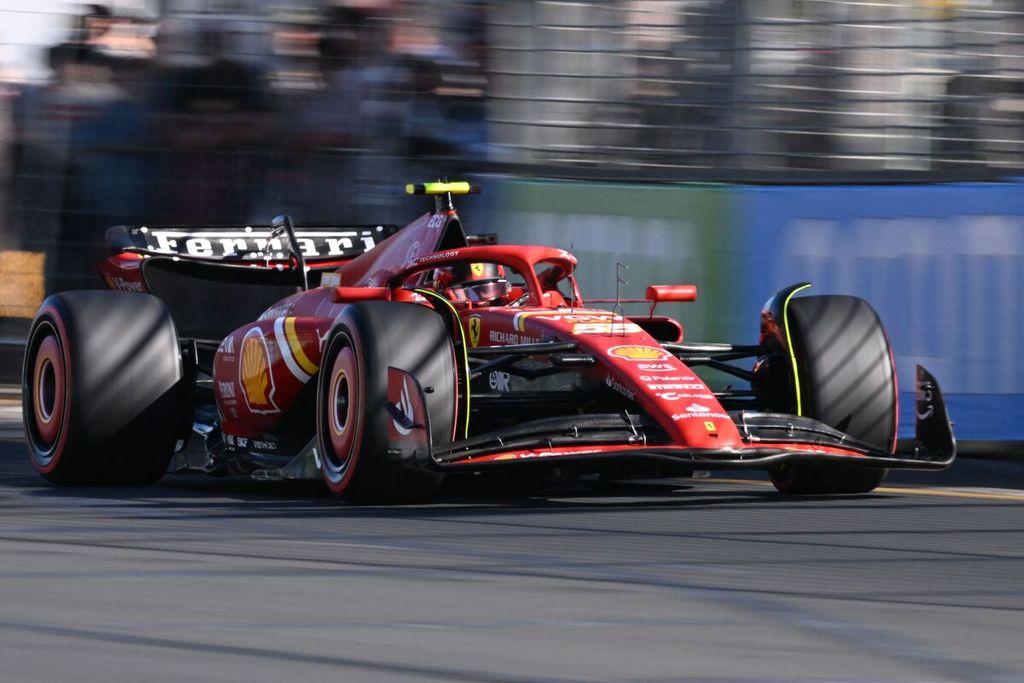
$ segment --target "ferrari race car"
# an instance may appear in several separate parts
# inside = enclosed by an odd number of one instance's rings
[[[247,227],[114,227],[106,235],[113,253],[99,268],[109,290],[60,292],[45,299],[30,329],[23,372],[23,415],[31,463],[50,482],[69,485],[153,482],[169,471],[248,476],[266,480],[322,478],[333,493],[359,503],[404,503],[430,500],[448,473],[559,472],[617,477],[685,476],[699,470],[763,468],[782,493],[863,493],[878,487],[888,468],[943,469],[955,458],[955,442],[938,383],[923,367],[917,367],[916,440],[912,453],[897,454],[897,377],[886,331],[867,302],[851,296],[805,296],[806,282],[771,295],[762,311],[760,340],[748,345],[691,342],[678,320],[655,313],[658,303],[694,301],[694,285],[651,285],[644,300],[609,299],[607,309],[587,305],[576,283],[577,258],[559,247],[502,245],[489,235],[466,235],[452,196],[477,190],[466,182],[407,185],[407,193],[433,196],[434,208],[406,226],[298,227],[280,216],[266,229]],[[625,315],[623,304],[647,302],[645,314]],[[697,372],[727,377],[731,384],[716,386]]]

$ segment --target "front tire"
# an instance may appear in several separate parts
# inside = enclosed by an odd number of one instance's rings
[[[454,429],[456,381],[454,353],[450,336],[441,317],[431,309],[415,304],[377,301],[351,304],[342,313],[325,347],[318,385],[317,430],[321,472],[329,489],[349,501],[362,504],[424,503],[435,494],[443,479],[443,474],[393,461],[387,453],[391,417],[387,409],[388,367],[394,367],[412,374],[424,389],[433,446],[451,443]]]
[[[796,377],[790,377],[793,393],[800,392],[796,411],[840,430],[861,441],[890,452],[895,451],[897,414],[897,385],[892,353],[884,328],[876,312],[867,302],[855,296],[832,296],[797,297],[789,302],[786,320],[796,365]],[[855,494],[870,492],[880,485],[887,473],[887,469],[797,464],[781,467],[771,472],[771,481],[780,492],[788,494],[815,494],[832,493]]]
[[[52,295],[44,301],[30,329],[22,375],[23,419],[31,464],[45,479],[61,485],[150,483],[160,478],[172,457],[182,400],[182,363],[175,326],[162,302],[151,295],[108,291],[75,291]]]

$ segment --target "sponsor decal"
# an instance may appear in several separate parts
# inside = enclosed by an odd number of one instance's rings
[[[416,265],[449,259],[453,259],[459,256],[459,252],[456,250],[447,250],[447,251],[430,254],[419,258],[415,260]],[[419,242],[415,242],[413,246],[418,250]],[[411,247],[409,251],[413,251]]]
[[[510,391],[510,374],[502,371],[493,371],[489,373],[488,380],[489,385],[492,391],[502,392],[506,392]]]
[[[471,272],[474,277],[482,277],[485,271],[485,267],[483,263],[471,263],[470,268]]]
[[[611,356],[621,358],[632,361],[661,361],[670,358],[671,354],[664,350],[656,347],[648,346],[642,346],[622,345],[609,348],[606,352]]]
[[[287,316],[291,311],[293,306],[291,301],[290,301],[273,306],[262,313],[257,319],[259,321],[273,319]]]
[[[708,418],[725,419],[731,419],[727,413],[715,411],[703,413],[686,412],[684,413],[676,413],[672,415],[672,421],[680,421],[690,419],[700,419],[705,421],[706,425],[708,421]]]
[[[680,381],[685,382],[692,381],[697,378],[693,375],[677,375],[673,376],[651,375],[643,375],[639,376],[639,381],[650,382],[667,382]]]
[[[675,391],[659,391],[655,394],[660,398],[667,401],[676,401],[694,398],[702,398],[709,399],[713,398],[713,395],[703,394],[682,393]],[[704,385],[687,385],[695,389],[705,389]]]
[[[265,451],[274,451],[278,450],[278,446],[276,442],[272,441],[260,440],[252,440],[252,447],[255,449]]]
[[[488,339],[494,344],[501,345],[513,345],[538,343],[538,339],[531,336],[505,332],[498,330],[490,330]]]
[[[281,409],[273,402],[276,389],[270,365],[271,361],[268,344],[260,328],[254,327],[247,332],[243,338],[240,349],[241,361],[239,365],[239,384],[242,388],[244,397],[250,412],[259,414],[278,413]]]
[[[634,334],[642,331],[640,327],[636,324],[631,322],[622,322],[606,320],[606,321],[594,323],[574,323],[572,333],[577,335],[592,334],[619,335]]]
[[[124,279],[120,276],[105,274],[104,278],[108,286],[113,289],[130,292],[144,293],[146,291],[141,282]]]
[[[218,381],[217,384],[219,393],[222,398],[231,399],[235,399],[235,386],[232,382]]]
[[[682,390],[699,390],[707,388],[701,383],[648,383],[647,387],[652,390],[659,391]]]
[[[710,421],[704,421],[704,426],[709,435],[713,435],[717,436],[718,431],[716,426],[714,422]]]
[[[670,392],[677,398],[673,400],[682,400],[693,399],[706,400],[710,401],[715,400],[714,394],[707,392],[698,393],[686,392]]]
[[[285,249],[282,240],[278,238],[270,239],[270,230],[248,227],[239,229],[217,230],[204,230],[198,233],[182,229],[150,229],[144,233],[147,248],[164,253],[211,258],[221,258],[240,254],[253,259],[262,258],[265,251],[281,252]],[[372,249],[376,244],[373,231],[354,229],[304,231],[299,229],[295,231],[297,245],[305,257],[337,257],[351,255]]]
[[[415,423],[415,416],[412,404],[409,395],[408,382],[407,378],[403,378],[402,390],[398,402],[394,405],[400,413],[405,416],[410,423]],[[392,423],[397,433],[401,435],[407,435],[411,432],[411,428],[407,428],[403,426],[393,417]]]
[[[687,412],[706,413],[711,412],[711,408],[695,403],[693,403],[686,407]]]
[[[415,240],[409,247],[403,260],[403,264],[410,264],[414,262],[420,250],[421,244],[420,240]]]
[[[482,318],[478,315],[471,315],[468,320],[468,330],[470,342],[472,347],[477,347],[479,343],[480,339],[482,324]]]
[[[573,323],[588,323],[608,325],[612,321],[623,321],[622,316],[610,313],[553,313],[546,311],[528,311],[517,313],[513,319],[515,328],[520,331],[524,331],[527,320],[531,318],[548,321],[559,321]],[[607,333],[607,331],[601,332],[581,332],[581,334],[588,334]],[[623,323],[628,326],[634,323]],[[617,328],[617,333],[622,333]]]
[[[655,373],[668,372],[675,372],[680,369],[669,363],[639,363],[637,366],[638,369],[643,371]]]
[[[248,445],[248,438],[242,437],[237,437],[235,441],[237,446],[245,449]]]
[[[225,338],[220,344],[218,348],[219,351],[224,354],[234,354],[234,335],[232,334]]]
[[[607,375],[605,382],[607,386],[631,400],[635,400],[635,392],[629,389],[629,388],[622,384],[610,375]]]

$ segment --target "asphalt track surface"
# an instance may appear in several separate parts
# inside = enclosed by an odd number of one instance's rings
[[[598,491],[575,487],[538,493],[450,492],[431,505],[405,508],[360,508],[341,505],[317,486],[170,476],[153,487],[70,489],[50,488],[31,470],[16,431],[8,425],[0,456],[0,682],[266,681],[707,681],[713,683],[961,681],[975,683],[1024,682],[1024,463],[962,460],[948,473],[897,475],[871,496],[786,498],[775,495],[760,476],[616,484]]]

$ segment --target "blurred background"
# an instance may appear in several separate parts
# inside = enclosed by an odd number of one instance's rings
[[[678,312],[690,338],[753,341],[763,299],[790,282],[812,280],[817,292],[858,294],[872,301],[889,327],[904,387],[912,387],[913,363],[924,362],[943,382],[963,439],[1024,438],[1024,370],[1017,348],[1024,330],[1024,2],[1017,0],[628,0],[593,2],[530,0],[423,2],[416,0],[141,0],[105,3],[0,0],[0,379],[17,380],[23,336],[39,303],[48,292],[101,285],[92,265],[106,255],[102,234],[112,224],[264,223],[281,212],[301,223],[405,223],[427,208],[399,195],[404,182],[467,177],[484,184],[485,194],[462,203],[471,231],[499,233],[503,241],[552,243],[572,249],[582,258],[581,282],[593,297],[614,293],[616,262],[629,266],[633,297],[650,281],[698,283],[701,301]]]

